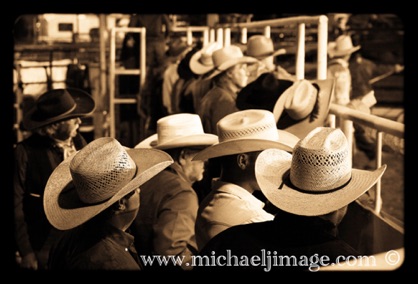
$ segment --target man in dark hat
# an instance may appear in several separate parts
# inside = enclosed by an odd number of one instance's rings
[[[38,97],[33,106],[25,115],[23,121],[24,128],[32,133],[31,135],[18,143],[15,148],[15,165],[13,182],[14,186],[14,201],[15,235],[18,263],[21,268],[34,270],[45,269],[51,242],[57,236],[58,231],[53,229],[46,217],[43,208],[43,202],[44,188],[51,173],[62,161],[86,145],[86,141],[78,131],[81,121],[80,117],[90,114],[94,111],[95,103],[90,94],[78,89],[56,89],[47,92]]]

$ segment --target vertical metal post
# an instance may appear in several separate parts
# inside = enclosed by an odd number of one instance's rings
[[[298,24],[297,43],[296,64],[296,78],[299,80],[304,79],[304,75],[305,71],[304,72],[305,60],[305,23],[300,23]]]
[[[328,17],[323,15],[319,17],[318,28],[318,48],[317,59],[318,63],[317,64],[317,79],[326,79],[327,75],[327,55],[328,33]]]
[[[230,28],[225,28],[224,31],[224,46],[229,46],[231,42],[231,32]]]

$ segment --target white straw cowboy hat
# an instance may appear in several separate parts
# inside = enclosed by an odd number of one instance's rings
[[[212,58],[214,66],[214,71],[207,78],[212,78],[216,76],[230,68],[238,64],[243,63],[253,63],[257,62],[257,59],[248,56],[244,56],[242,50],[237,46],[233,45],[229,45],[217,50],[212,53]]]
[[[218,137],[213,134],[204,133],[204,131],[200,117],[197,114],[185,113],[171,115],[161,118],[157,121],[157,133],[150,136],[134,147],[137,148],[150,148],[150,147],[162,150],[182,147],[203,146],[209,146],[217,142],[218,142]]]
[[[205,74],[214,69],[214,64],[212,58],[212,56],[213,52],[223,47],[222,46],[219,42],[213,42],[208,44],[194,54],[191,57],[189,65],[192,72],[199,75]]]
[[[373,171],[357,169],[352,168],[348,141],[343,133],[339,128],[323,127],[317,127],[298,143],[295,147],[292,155],[286,152],[275,149],[267,149],[258,155],[255,168],[256,178],[261,190],[268,200],[278,208],[297,215],[316,216],[326,214],[339,209],[354,201],[372,187],[381,177],[386,169],[386,164]]]
[[[276,148],[291,152],[294,146],[300,140],[294,135],[282,130],[277,130],[273,115],[270,111],[258,109],[248,109],[231,113],[220,120],[217,124],[217,130],[219,142],[199,152],[194,158],[194,160],[204,160],[217,157],[256,151],[261,151],[268,148]]]
[[[259,60],[261,60],[267,57],[281,55],[286,53],[286,50],[282,48],[274,51],[274,47],[272,39],[263,35],[254,35],[249,38],[247,44],[245,55],[253,57]]]
[[[45,213],[50,223],[59,230],[65,230],[73,228],[89,220],[138,187],[168,166],[173,162],[172,158],[165,152],[153,149],[132,149],[123,147],[116,139],[109,137],[102,137],[93,141],[58,165],[50,176],[46,185],[43,202]]]
[[[334,92],[334,80],[330,79],[309,81],[304,79],[293,82],[293,85],[286,89],[280,96],[276,102],[273,109],[273,113],[279,129],[283,129],[294,134],[300,138],[302,138],[310,131],[319,126],[323,126],[329,111],[333,90]]]
[[[330,58],[339,57],[347,55],[352,53],[360,49],[361,47],[360,45],[356,46],[353,46],[352,40],[350,36],[346,35],[341,35],[333,42],[329,42],[328,47],[328,53]]]
[[[95,108],[95,103],[92,97],[86,92],[82,90],[73,88],[68,88],[64,89],[55,89],[48,91],[37,98],[34,105],[26,114],[23,120],[23,125],[27,130],[31,130],[57,122],[68,119],[85,116],[92,113]]]

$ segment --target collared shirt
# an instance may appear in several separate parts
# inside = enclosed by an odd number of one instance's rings
[[[212,238],[223,230],[236,225],[273,220],[274,216],[263,209],[265,204],[260,200],[243,188],[234,184],[220,181],[215,179],[212,183],[212,190],[202,202],[199,208],[198,214],[195,227],[197,245],[199,250]]]

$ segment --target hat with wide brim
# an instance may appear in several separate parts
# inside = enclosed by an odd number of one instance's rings
[[[28,111],[24,117],[23,121],[24,129],[31,130],[64,120],[89,115],[95,110],[95,103],[90,94],[82,90],[74,88],[67,88],[65,89],[58,89],[50,90],[38,97],[33,107]]]
[[[286,49],[282,48],[278,49],[279,50],[274,50],[274,47],[272,39],[263,35],[252,35],[248,40],[244,54],[248,56],[253,57],[259,60],[262,60],[268,57],[273,57],[281,55],[286,54]]]
[[[328,115],[335,83],[333,79],[327,79],[323,80],[314,80],[310,81],[318,90],[316,97],[317,98],[315,108],[315,118],[310,115],[302,119],[298,120],[293,119],[287,114],[284,106],[287,99],[286,90],[278,99],[273,109],[273,113],[277,123],[277,127],[287,131],[301,138],[305,137],[310,131],[319,126],[323,126]]]
[[[70,169],[70,165],[73,159],[81,150],[68,158],[58,165],[49,178],[45,188],[44,199],[44,207],[45,213],[50,223],[56,228],[60,230],[65,230],[70,229],[82,224],[94,217],[133,190],[137,189],[140,186],[172,163],[172,158],[165,152],[153,149],[131,149],[127,148],[126,152],[136,164],[136,172],[133,178],[126,184],[120,188],[116,194],[102,202],[87,204],[81,200],[73,183],[72,175]]]
[[[360,45],[356,46],[353,46],[352,40],[350,36],[346,35],[340,35],[335,41],[331,42],[328,43],[328,54],[330,58],[339,57],[340,57],[351,54],[356,51],[360,49],[361,47]]]
[[[279,141],[275,141],[259,139],[242,139],[238,140],[221,142],[213,145],[203,150],[196,155],[193,160],[205,160],[210,158],[214,158],[224,156],[242,153],[260,151],[271,148],[281,149],[288,152],[292,152],[294,147],[299,140],[298,137],[286,131],[281,130],[277,130],[279,135]]]
[[[247,56],[244,56],[240,48],[234,45],[230,45],[217,50],[213,52],[212,57],[214,66],[214,70],[207,78],[212,78],[216,76],[230,68],[238,64],[249,63],[254,63],[259,61],[255,58]]]
[[[180,137],[176,139],[173,139],[165,143],[158,143],[158,134],[154,134],[148,137],[136,145],[135,148],[153,148],[163,150],[176,148],[187,147],[200,147],[198,146],[206,147],[212,145],[218,141],[218,137],[214,134],[204,133],[205,134],[192,135],[185,137]]]
[[[278,130],[271,111],[259,109],[248,109],[231,113],[219,120],[217,124],[217,133],[219,142],[206,148],[197,154],[193,159],[200,160],[248,152],[261,151],[268,148],[276,148],[291,152],[296,144],[299,140],[296,136],[286,131]]]
[[[374,171],[355,169],[351,169],[351,179],[345,185],[334,190],[326,191],[322,193],[315,192],[311,193],[297,188],[290,182],[289,173],[291,166],[292,155],[283,151],[279,151],[275,149],[267,149],[258,156],[255,167],[256,178],[261,190],[267,199],[275,206],[280,209],[297,215],[310,216],[317,216],[326,214],[339,209],[347,205],[355,200],[370,189],[383,174],[387,166],[384,165]]]
[[[189,65],[192,72],[199,75],[205,74],[214,69],[215,67],[212,58],[212,53],[217,50],[221,48],[223,46],[218,42],[213,42],[208,44],[193,54],[190,60]]]
[[[206,147],[214,144],[218,142],[218,136],[216,135],[204,132],[203,126],[199,115],[191,113],[179,113],[170,115],[160,118],[157,122],[157,133],[153,134],[136,145],[135,148],[153,148],[163,150],[184,147]]]

